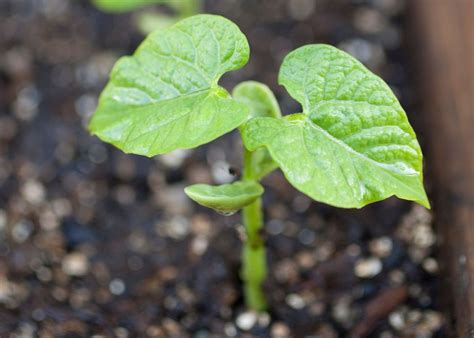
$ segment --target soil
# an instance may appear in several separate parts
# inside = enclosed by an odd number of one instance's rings
[[[394,198],[357,210],[341,210],[314,202],[292,188],[278,171],[265,178],[266,193],[264,197],[269,274],[265,287],[269,300],[269,313],[257,314],[245,310],[239,277],[241,230],[239,215],[224,217],[195,205],[184,196],[183,187],[196,182],[226,183],[238,177],[240,162],[240,137],[234,132],[194,151],[181,151],[152,159],[125,154],[89,135],[84,127],[96,105],[97,97],[107,80],[108,71],[119,56],[132,53],[142,39],[130,14],[113,15],[102,13],[83,0],[0,0],[0,337],[189,337],[444,337],[444,318],[440,312],[437,239],[432,229],[431,214],[423,208]],[[411,119],[416,122],[417,102],[409,71],[409,51],[405,49],[404,1],[390,0],[238,0],[228,1],[206,0],[205,12],[221,14],[236,22],[248,37],[252,52],[250,63],[243,69],[225,76],[222,82],[229,89],[241,80],[252,79],[269,84],[276,93],[285,113],[297,112],[300,107],[276,83],[278,68],[285,53],[303,44],[327,42],[349,51],[386,80],[396,92]]]

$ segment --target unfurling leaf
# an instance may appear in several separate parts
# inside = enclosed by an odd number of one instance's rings
[[[400,104],[388,86],[378,77],[365,68],[362,64],[346,53],[328,45],[308,45],[295,50],[286,57],[280,70],[279,81],[303,107],[303,113],[291,115],[282,119],[266,118],[251,119],[243,128],[244,145],[251,151],[261,147],[266,147],[291,184],[304,193],[316,200],[340,207],[360,207],[393,195],[403,199],[413,200],[429,208],[429,203],[423,187],[422,164],[422,154],[415,135]]]
[[[100,98],[98,107],[90,122],[89,129],[102,140],[111,143],[126,152],[149,156],[165,153],[181,148],[192,148],[208,142],[236,128],[247,119],[248,109],[245,105],[233,100],[228,92],[217,84],[220,77],[226,72],[238,69],[247,63],[249,55],[249,46],[245,37],[236,25],[223,17],[211,15],[198,15],[183,20],[168,28],[149,35],[137,50],[133,56],[121,58],[113,68],[110,80]]]
[[[235,87],[232,93],[234,99],[247,105],[250,110],[250,118],[257,117],[268,117],[281,118],[281,113],[280,108],[276,99],[269,87],[264,84],[254,81],[245,81]]]
[[[235,87],[232,94],[235,100],[245,104],[250,108],[250,118],[259,117],[264,117],[281,118],[281,113],[280,108],[276,99],[272,91],[264,84],[254,81],[246,81]],[[263,148],[259,148],[250,154],[250,161],[245,169],[249,172],[249,177],[253,179],[258,180],[266,175],[278,167],[269,154],[267,150]]]
[[[204,184],[197,184],[185,188],[185,193],[196,202],[206,207],[211,208],[222,214],[229,215],[234,213],[247,206],[253,202],[263,194],[263,187],[255,181],[237,181],[237,182],[215,186]]]

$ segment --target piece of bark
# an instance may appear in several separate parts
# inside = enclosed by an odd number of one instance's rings
[[[376,327],[379,321],[385,318],[401,304],[405,301],[408,295],[407,287],[402,286],[383,291],[373,299],[367,303],[365,307],[364,306],[363,316],[361,320],[354,328],[349,335],[350,338],[360,338],[365,337],[371,333]]]

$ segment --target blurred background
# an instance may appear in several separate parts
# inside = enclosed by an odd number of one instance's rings
[[[263,180],[267,191],[264,198],[269,266],[269,278],[265,285],[271,307],[267,314],[248,313],[242,303],[239,275],[240,253],[239,216],[222,217],[194,204],[182,193],[185,186],[194,183],[225,183],[238,179],[240,164],[240,136],[234,132],[195,150],[179,151],[151,159],[125,154],[89,135],[86,126],[114,62],[122,55],[131,54],[143,39],[142,31],[151,25],[140,22],[140,15],[152,13],[174,16],[177,8],[157,5],[123,13],[104,12],[86,0],[0,0],[0,337],[305,337],[447,337],[440,286],[438,238],[434,230],[431,211],[394,198],[359,210],[340,210],[314,202],[292,188],[278,171]],[[250,41],[251,61],[241,70],[225,75],[221,82],[229,90],[240,81],[251,79],[266,83],[274,90],[285,114],[297,112],[300,108],[277,84],[277,74],[284,55],[303,44],[328,43],[348,51],[389,83],[407,112],[423,145],[427,144],[419,113],[421,108],[410,39],[408,2],[396,0],[205,0],[199,5],[202,12],[220,14],[236,22]]]

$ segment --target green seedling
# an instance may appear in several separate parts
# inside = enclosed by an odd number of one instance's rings
[[[147,11],[139,12],[135,17],[135,21],[138,28],[142,33],[146,35],[156,30],[166,28],[182,19],[199,13],[201,8],[201,0],[92,0],[93,4],[99,9],[105,12],[114,13],[123,13],[137,10],[143,8],[147,9]],[[153,5],[167,5],[175,14],[167,14],[153,10],[148,10]]]
[[[243,248],[241,274],[246,302],[251,309],[264,310],[267,306],[262,286],[267,273],[263,233],[262,188],[258,181],[278,167],[294,187],[314,200],[343,208],[358,208],[394,195],[430,207],[423,185],[422,153],[414,132],[403,109],[386,83],[351,56],[332,46],[321,44],[303,46],[286,55],[280,70],[279,82],[302,107],[301,113],[282,116],[277,101],[268,87],[258,82],[245,82],[238,85],[231,94],[219,84],[220,76],[245,66],[249,57],[249,46],[245,36],[234,23],[220,16],[198,15],[183,20],[168,28],[149,35],[133,55],[121,58],[114,67],[89,126],[91,133],[126,152],[150,157],[179,149],[193,148],[209,142],[239,127],[244,143],[242,177],[240,181],[218,186],[200,184],[187,187],[185,193],[198,203],[224,214],[230,214],[242,210],[246,237]]]

